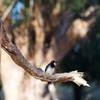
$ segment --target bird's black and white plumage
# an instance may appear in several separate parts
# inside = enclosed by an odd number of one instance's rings
[[[55,73],[56,65],[57,65],[57,61],[52,60],[45,68],[45,72],[51,75]],[[50,92],[49,87],[50,83],[51,84],[53,83],[49,82],[45,85],[43,96],[44,97]]]
[[[53,60],[54,61],[52,61],[46,66],[45,71],[46,73],[51,74],[51,75],[55,73],[55,68],[57,64],[57,62]]]

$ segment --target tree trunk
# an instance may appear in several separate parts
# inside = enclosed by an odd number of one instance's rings
[[[33,59],[28,57],[29,53],[28,47],[30,43],[29,40],[28,34],[25,30],[25,27],[21,26],[20,25],[21,31],[18,29],[15,30],[18,31],[14,33],[15,38],[15,42],[17,46],[20,50],[24,56],[31,64],[35,64],[39,66],[46,66],[46,63],[51,60],[53,59],[57,60],[61,60],[64,56],[66,54],[70,51],[72,47],[76,44],[78,40],[83,39],[87,34],[92,25],[95,21],[95,17],[92,17],[94,18],[90,18],[87,22],[86,20],[76,19],[67,30],[65,30],[64,34],[57,42],[57,38],[55,34],[51,41],[51,46],[46,54],[46,56],[44,56],[43,45],[45,35],[46,35],[43,30],[43,25],[42,27],[40,23],[38,18],[38,22],[37,24],[37,20],[35,24],[34,23],[36,37],[35,54],[33,58],[35,59]],[[13,62],[9,56],[2,50],[1,53],[1,77],[3,85],[4,96],[5,100],[35,100],[33,99],[40,100],[48,100],[52,98],[54,100],[59,100],[59,94],[57,97],[56,92],[54,86],[51,92],[51,95],[50,93],[45,97],[43,97],[43,95],[46,83],[42,82],[41,81],[36,79],[31,76],[21,68]],[[18,32],[22,34],[18,36]],[[37,15],[40,14],[39,12]],[[61,26],[60,28],[62,29]],[[61,95],[64,93],[60,94]]]

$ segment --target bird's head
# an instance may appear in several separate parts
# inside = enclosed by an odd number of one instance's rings
[[[53,60],[49,63],[52,64],[55,66],[56,66],[58,62],[54,60]]]

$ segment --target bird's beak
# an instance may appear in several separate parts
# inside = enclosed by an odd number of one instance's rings
[[[57,61],[55,61],[54,65],[56,66],[56,65],[60,63]]]

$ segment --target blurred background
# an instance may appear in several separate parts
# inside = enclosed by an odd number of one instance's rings
[[[56,71],[59,73],[63,72],[67,72],[76,70],[80,71],[85,72],[85,79],[87,80],[91,87],[86,87],[80,86],[79,88],[76,84],[69,82],[65,83],[61,83],[51,84],[48,88],[46,83],[40,81],[36,79],[31,76],[24,70],[13,62],[11,58],[1,49],[1,55],[0,78],[0,100],[100,100],[100,82],[99,84],[100,78],[100,0],[16,0],[13,9],[7,17],[5,21],[8,33],[9,39],[19,48],[21,52],[24,56],[30,63],[35,65],[41,68],[45,67],[52,59],[60,62],[57,66]],[[0,17],[7,11],[7,7],[12,4],[13,0],[0,0]]]

